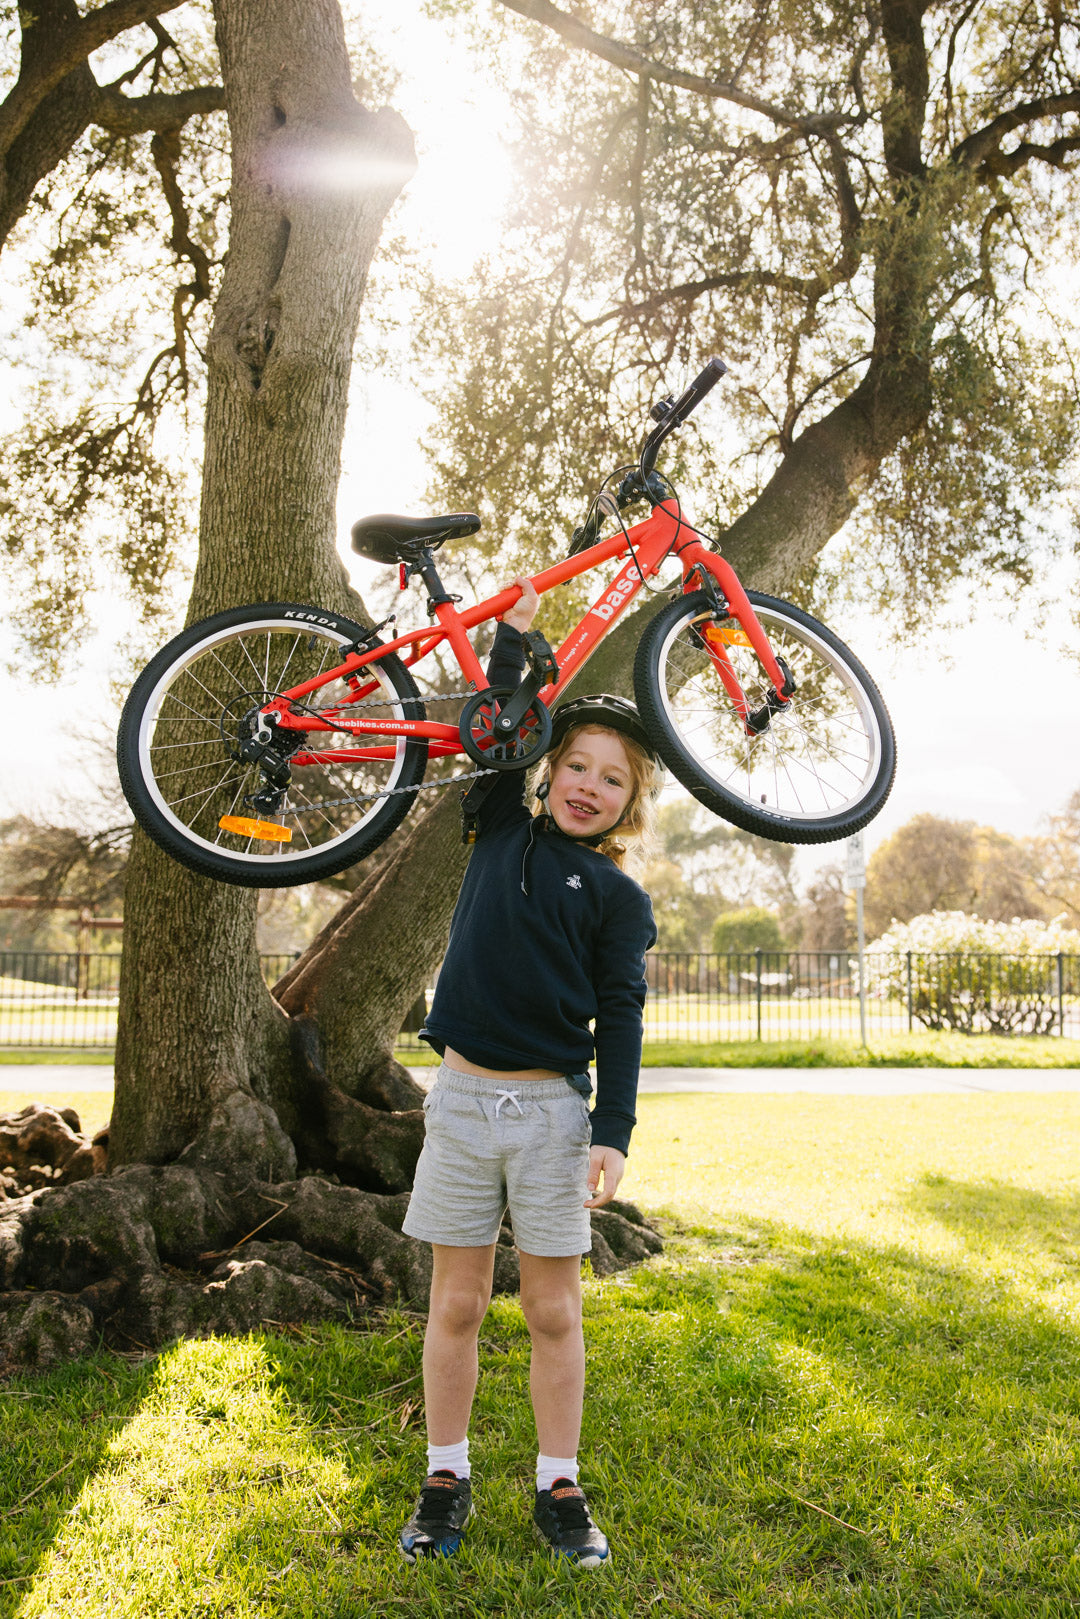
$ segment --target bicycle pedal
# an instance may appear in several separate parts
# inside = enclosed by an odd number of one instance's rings
[[[553,649],[541,632],[530,630],[523,633],[522,638],[526,658],[532,671],[543,684],[555,684],[559,676],[559,668]]]

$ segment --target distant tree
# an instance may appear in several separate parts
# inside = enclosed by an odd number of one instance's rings
[[[65,913],[51,908],[53,902],[61,899],[79,903],[100,916],[122,914],[123,879],[130,847],[132,827],[127,815],[109,825],[90,830],[68,821],[43,822],[22,814],[0,824],[0,894],[32,898],[41,903],[41,910],[0,909],[0,949],[71,949],[71,932],[63,920]]]
[[[846,888],[843,869],[836,864],[822,869],[810,884],[789,925],[790,936],[799,949],[810,952],[833,952],[846,950],[854,944],[855,933],[851,900]]]
[[[865,903],[867,937],[874,938],[895,921],[904,922],[913,917],[938,911],[968,911],[974,896],[975,844],[973,823],[961,822],[923,813],[903,825],[874,851],[867,864]]]
[[[1047,917],[1047,906],[1033,879],[1033,856],[1029,845],[995,829],[924,813],[914,817],[875,850],[867,865],[866,924],[868,938],[884,932],[891,924],[938,911],[962,911],[991,920]]]
[[[774,913],[762,907],[747,907],[722,914],[714,924],[712,935],[712,950],[719,953],[752,951],[759,948],[765,950],[779,950],[786,947],[779,921]]]
[[[1049,830],[1029,841],[1031,882],[1045,903],[1049,916],[1063,915],[1070,926],[1080,926],[1080,789],[1069,799],[1064,809],[1049,818]]]
[[[719,913],[762,901],[787,913],[797,904],[792,873],[793,847],[756,838],[718,820],[684,794],[662,806],[658,819],[658,852],[641,877],[651,896],[658,929],[658,948],[666,950],[709,951],[713,924]]]
[[[976,827],[974,836],[975,850],[973,879],[974,896],[971,908],[981,918],[1008,923],[1015,919],[1048,919],[1053,914],[1035,881],[1038,853],[1033,839],[1018,839],[991,827]]]
[[[657,948],[663,951],[698,951],[707,949],[711,928],[716,916],[726,903],[722,895],[711,886],[703,890],[690,882],[681,866],[673,860],[662,857],[650,863],[642,877],[651,897],[657,928]]]

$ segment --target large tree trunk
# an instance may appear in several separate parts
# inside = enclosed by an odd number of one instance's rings
[[[397,114],[367,112],[353,97],[340,13],[334,1],[275,0],[257,8],[220,0],[217,21],[232,143],[232,216],[228,260],[211,333],[199,558],[188,622],[234,604],[264,600],[308,601],[363,617],[335,547],[335,505],[352,351],[364,283],[386,211],[414,164],[411,137]],[[290,1102],[288,1026],[262,982],[255,945],[255,894],[188,874],[140,836],[133,854],[126,896],[125,958],[110,1163],[166,1162],[192,1146],[232,1173],[256,1164],[282,1175],[295,1169],[295,1152],[275,1113]]]

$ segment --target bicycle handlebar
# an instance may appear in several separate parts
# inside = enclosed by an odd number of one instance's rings
[[[659,447],[665,437],[695,409],[727,371],[727,365],[714,355],[681,396],[664,410],[657,427],[648,434],[643,443],[640,458],[640,467],[643,478],[647,480],[655,465]],[[654,412],[660,407],[654,407]]]
[[[658,426],[647,435],[642,444],[638,471],[633,471],[623,481],[615,498],[603,494],[596,500],[584,525],[573,532],[570,556],[596,542],[605,518],[643,498],[650,498],[654,505],[666,496],[662,483],[658,493],[652,486],[652,475],[659,447],[665,437],[691,413],[727,371],[726,364],[715,355],[679,398],[662,400],[652,407],[651,415],[658,420]]]

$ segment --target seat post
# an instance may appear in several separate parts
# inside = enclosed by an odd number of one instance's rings
[[[424,546],[417,551],[417,560],[411,564],[412,569],[422,580],[427,592],[431,608],[433,609],[458,599],[446,591],[439,575],[431,548]]]

